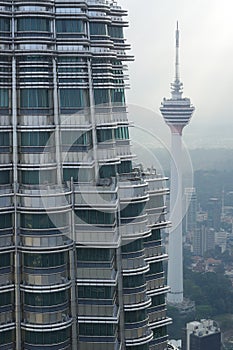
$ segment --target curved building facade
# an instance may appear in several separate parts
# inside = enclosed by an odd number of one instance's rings
[[[124,38],[123,29],[127,24],[125,17],[127,13],[114,2],[102,0],[89,0],[19,1],[0,1],[0,245],[0,349],[33,350],[47,349],[58,350],[164,350],[167,345],[166,325],[171,321],[166,316],[165,296],[167,289],[164,282],[163,261],[167,258],[161,246],[160,230],[167,225],[163,198],[167,191],[164,187],[164,179],[153,171],[147,172],[133,168],[125,94],[127,82],[125,61],[132,59],[127,53],[128,46]]]

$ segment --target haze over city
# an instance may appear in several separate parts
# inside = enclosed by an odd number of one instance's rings
[[[220,1],[216,0],[193,1],[189,0],[167,0],[162,3],[154,0],[146,0],[144,7],[140,1],[130,0],[120,0],[119,4],[129,11],[130,27],[125,30],[127,39],[132,48],[131,52],[135,57],[135,61],[129,64],[129,71],[131,88],[127,93],[128,104],[138,105],[152,110],[159,116],[159,108],[163,97],[169,97],[169,87],[174,78],[174,32],[177,20],[179,20],[180,34],[180,67],[181,80],[184,84],[184,96],[190,97],[196,108],[195,114],[189,127],[185,130],[184,135],[185,142],[192,148],[201,147],[233,147],[231,133],[233,122],[232,116],[233,112],[233,106],[230,102],[233,77],[232,61],[233,53],[233,43],[231,39],[233,34],[232,17],[233,4],[231,0]],[[144,119],[143,123],[150,126],[151,122]],[[156,124],[160,121],[157,117]]]

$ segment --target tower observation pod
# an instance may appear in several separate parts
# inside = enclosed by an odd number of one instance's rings
[[[160,110],[165,121],[171,131],[171,169],[170,176],[171,180],[170,191],[170,219],[172,222],[172,227],[169,233],[169,243],[168,252],[169,256],[168,269],[168,284],[170,287],[170,291],[168,294],[167,299],[169,303],[179,304],[183,302],[183,259],[182,236],[182,152],[182,133],[183,129],[189,122],[195,109],[191,104],[190,99],[182,97],[183,91],[183,85],[180,80],[179,67],[179,29],[177,21],[176,36],[176,49],[175,72],[175,79],[171,86],[171,98],[169,99],[164,98]]]

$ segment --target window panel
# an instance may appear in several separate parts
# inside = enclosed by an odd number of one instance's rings
[[[9,228],[13,226],[12,219],[12,214],[1,214],[0,217],[0,227],[3,228]]]
[[[37,229],[56,228],[61,227],[68,226],[69,222],[67,213],[51,213],[50,215],[44,214],[21,214],[21,227],[26,228],[33,229]]]
[[[117,166],[118,172],[119,174],[128,173],[132,172],[132,162],[130,161],[123,161]]]
[[[79,333],[80,335],[93,336],[114,336],[116,328],[116,325],[115,325],[108,323],[80,323],[79,326]]]
[[[11,19],[7,18],[2,17],[1,19],[0,17],[0,32],[9,32],[10,30],[10,20]]]
[[[95,103],[96,105],[103,104],[109,104],[110,100],[109,99],[109,90],[107,89],[94,89],[94,97]]]
[[[78,296],[79,298],[90,299],[112,299],[115,291],[115,288],[111,287],[90,286],[79,286],[78,289]]]
[[[34,89],[21,89],[20,92],[20,104],[21,108],[50,108],[52,104],[51,103],[51,94],[49,90],[50,89],[46,89],[42,88],[38,89],[32,88]]]
[[[95,23],[91,22],[90,25],[90,35],[105,35],[103,36],[107,35],[107,28],[105,24],[103,23]]]
[[[9,90],[7,89],[0,88],[0,108],[8,108],[9,106]]]
[[[116,103],[125,104],[125,94],[123,89],[116,89],[111,91],[111,97],[112,103]],[[122,82],[123,84],[123,79]]]
[[[88,96],[87,91],[81,89],[77,89],[76,88],[72,89],[61,89],[59,90],[60,96],[60,104],[61,108],[83,108],[88,106]]]
[[[114,213],[100,212],[102,211],[92,210],[78,210],[75,212],[76,216],[75,214],[76,223],[79,224],[88,223],[86,224],[103,225],[113,225],[115,221],[115,215]]]
[[[146,283],[145,275],[144,274],[140,274],[140,275],[131,276],[127,276],[123,277],[123,287],[126,288],[132,288],[142,286]]]
[[[56,21],[56,29],[58,33],[77,33],[84,32],[84,23],[82,20],[74,19],[59,19],[57,20]]]
[[[56,305],[63,304],[68,301],[69,301],[69,292],[67,291],[62,291],[60,292],[40,293],[31,293],[25,292],[24,297],[24,303],[28,305],[35,306],[51,306]]]
[[[33,344],[54,344],[58,343],[63,342],[70,339],[70,328],[68,329],[61,329],[57,331],[51,332],[39,332],[27,331],[23,331],[23,336],[25,340],[26,343]]]
[[[8,184],[12,182],[11,176],[12,174],[13,173],[9,170],[3,170],[1,171],[0,172],[0,184]]]
[[[114,26],[109,26],[108,28],[108,32],[111,37],[114,38],[124,38],[123,32],[123,28],[122,27]]]
[[[46,18],[34,17],[28,17],[26,18],[19,18],[17,21],[17,30],[20,31],[28,32],[33,31],[50,31],[50,20]]]
[[[146,319],[147,318],[147,314],[145,309],[141,310],[136,310],[138,311],[125,312],[124,315],[126,324],[127,323],[134,323],[142,321]]]
[[[21,146],[44,146],[52,143],[52,137],[50,140],[51,134],[50,132],[34,132],[30,131],[32,132],[22,132],[21,135]]]
[[[56,170],[22,170],[21,173],[21,182],[24,184],[32,185],[37,184],[54,184],[56,181]]]
[[[68,261],[67,253],[60,253],[40,254],[35,254],[25,253],[24,256],[24,266],[31,267],[51,267],[65,265]]]
[[[97,141],[100,142],[112,141],[113,139],[113,129],[109,129],[110,128],[106,129],[97,129]]]
[[[77,251],[77,255],[78,261],[104,261],[104,262],[112,260],[114,255],[114,250],[113,249],[95,248],[88,248],[84,249],[82,248],[78,248]]]

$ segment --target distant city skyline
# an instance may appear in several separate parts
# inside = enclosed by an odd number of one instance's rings
[[[214,138],[219,137],[216,141],[219,147],[232,147],[233,145],[230,141],[230,134],[226,135],[229,129],[233,124],[233,105],[228,101],[231,101],[231,87],[233,80],[233,69],[231,69],[233,54],[233,43],[231,39],[233,32],[231,21],[231,16],[233,8],[232,0],[225,0],[221,2],[217,0],[198,0],[194,2],[190,0],[167,0],[162,3],[152,0],[146,0],[146,6],[141,6],[141,2],[133,0],[120,0],[119,2],[129,13],[130,28],[126,29],[128,41],[132,47],[131,53],[135,55],[135,62],[130,64],[130,82],[131,88],[127,93],[128,104],[135,104],[150,109],[159,114],[161,98],[168,97],[168,87],[174,76],[174,68],[173,64],[175,52],[173,48],[174,30],[177,20],[179,20],[181,35],[181,53],[180,57],[181,69],[181,79],[184,84],[185,96],[192,96],[192,100],[196,107],[195,117],[192,121],[192,127],[188,127],[184,134],[184,138],[191,139],[191,147],[214,145]],[[198,136],[199,141],[195,142],[195,136]]]

